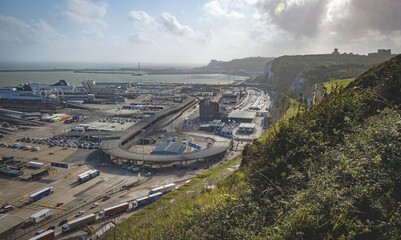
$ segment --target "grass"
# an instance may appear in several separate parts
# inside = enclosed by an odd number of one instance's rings
[[[275,137],[275,133],[277,133],[280,128],[281,125],[286,124],[287,124],[289,120],[297,115],[299,111],[298,111],[299,109],[301,113],[304,109],[304,107],[300,106],[300,103],[295,99],[287,96],[289,104],[289,105],[282,116],[277,119],[258,139],[257,141],[263,142],[264,141],[268,138],[273,138]]]
[[[241,161],[241,156],[237,156],[237,157],[222,164],[219,164],[203,172],[188,182],[177,189],[165,195],[155,203],[148,205],[117,226],[117,230],[120,236],[130,235],[134,229],[140,226],[146,226],[153,225],[153,228],[157,226],[158,222],[171,221],[177,221],[181,217],[173,214],[184,210],[187,215],[192,215],[191,205],[194,199],[207,199],[209,200],[220,197],[217,195],[210,194],[207,196],[204,194],[208,192],[208,186],[216,186],[233,173],[235,168]]]
[[[337,87],[341,89],[342,89],[346,87],[352,82],[356,79],[354,78],[349,78],[345,79],[337,79],[324,83],[324,87],[326,88],[326,94],[330,94],[333,90],[334,89]]]

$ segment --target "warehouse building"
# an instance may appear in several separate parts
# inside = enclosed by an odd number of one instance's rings
[[[256,115],[256,113],[255,112],[237,111],[238,112],[233,112],[231,113],[227,116],[228,120],[233,121],[233,120],[237,122],[238,123],[251,123],[254,119]]]
[[[255,124],[251,123],[241,123],[239,126],[239,133],[244,134],[250,134],[254,133],[255,129]]]

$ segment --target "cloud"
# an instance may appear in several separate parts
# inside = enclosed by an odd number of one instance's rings
[[[209,14],[213,16],[223,17],[230,18],[245,18],[244,14],[240,13],[240,12],[233,9],[232,10],[233,4],[231,3],[230,5],[230,1],[213,0],[213,1],[208,2],[204,5],[203,10],[205,11]]]
[[[141,11],[131,11],[130,14],[129,18],[134,22],[142,25],[152,26],[156,26],[157,24],[154,18],[153,18],[146,13],[147,12]]]
[[[334,12],[339,14],[344,13],[338,17],[333,17],[333,20],[327,23],[326,26],[330,28],[340,36],[344,38],[357,38],[367,36],[369,31],[372,32],[377,32],[377,34],[390,34],[401,30],[401,14],[399,10],[401,7],[401,1],[387,0],[376,1],[372,0],[349,0],[342,4],[345,8],[339,8]]]
[[[73,12],[67,11],[63,11],[60,16],[71,21],[84,25],[88,25],[98,27],[107,28],[107,24],[103,21],[102,20],[97,18],[93,18],[85,16],[80,15]]]
[[[6,16],[0,15],[0,41],[6,43],[12,43],[35,44],[44,43],[53,41],[62,40],[66,39],[66,37],[58,32],[45,21],[41,19],[30,24],[24,22],[16,18],[10,16]]]
[[[90,0],[67,0],[67,8],[71,11],[75,13],[84,16],[86,16],[103,17],[107,12],[108,5],[102,1],[98,2],[94,2]]]
[[[135,44],[140,45],[153,45],[155,44],[153,40],[152,40],[147,36],[144,35],[140,33],[135,33],[137,34],[133,34],[128,37],[128,40]]]
[[[194,34],[194,31],[188,26],[183,25],[177,20],[175,16],[169,13],[162,13],[159,19],[159,22],[164,29],[171,33],[178,35],[188,35],[190,36]]]
[[[141,30],[141,33],[134,34],[128,37],[132,42],[142,42],[141,40],[145,31],[150,36],[156,29],[159,35],[159,30],[163,33],[167,33],[175,36],[186,37],[194,40],[203,44],[208,43],[212,38],[212,34],[210,31],[202,32],[193,30],[190,26],[184,25],[171,13],[162,13],[159,17],[155,18],[149,15],[143,11],[131,11],[129,17],[131,21],[138,25]],[[150,41],[150,37],[146,37],[146,41]],[[154,36],[157,34],[152,34]]]
[[[108,5],[103,2],[94,2],[90,0],[67,0],[66,4],[67,10],[62,12],[60,15],[61,17],[66,19],[83,25],[87,25],[92,27],[96,27],[107,28],[107,24],[100,18],[105,16],[107,12]]]

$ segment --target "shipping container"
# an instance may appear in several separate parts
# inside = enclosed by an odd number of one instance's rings
[[[46,208],[47,209],[43,209],[38,212],[37,212],[29,217],[29,220],[34,223],[37,223],[42,221],[50,217],[51,215],[51,210]]]
[[[40,234],[29,239],[30,240],[51,240],[55,239],[55,235],[54,230],[49,230],[47,231],[46,231]]]
[[[80,218],[69,221],[63,225],[62,226],[62,230],[63,234],[65,232],[71,231],[73,230],[81,227],[82,228],[89,224],[90,224],[96,221],[96,215],[94,214],[90,214]]]
[[[53,193],[53,187],[49,187],[45,188],[35,193],[30,195],[29,198],[29,202],[31,202],[31,203],[36,201],[52,193]]]

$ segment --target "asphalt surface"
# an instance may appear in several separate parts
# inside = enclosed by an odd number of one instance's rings
[[[137,153],[128,151],[126,146],[137,137],[140,137],[144,128],[148,132],[152,131],[153,124],[157,125],[156,122],[164,119],[175,113],[185,111],[187,106],[190,106],[194,99],[188,99],[183,103],[178,106],[158,112],[154,117],[148,117],[127,130],[129,132],[120,138],[122,139],[114,140],[110,140],[102,141],[100,146],[102,150],[109,155],[117,158],[129,160],[144,161],[144,163],[167,163],[171,162],[195,160],[218,155],[224,153],[232,147],[232,140],[218,136],[203,134],[202,135],[214,139],[214,144],[205,150],[179,155],[164,155],[162,156]],[[193,135],[201,135],[196,133],[190,133]]]

